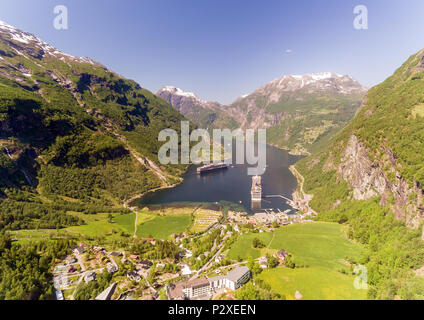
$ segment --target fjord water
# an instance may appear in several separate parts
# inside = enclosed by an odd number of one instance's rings
[[[174,188],[161,190],[151,193],[136,201],[136,205],[162,204],[178,202],[215,202],[223,200],[239,204],[245,207],[246,211],[250,213],[262,210],[252,210],[251,205],[251,191],[252,177],[247,174],[248,165],[237,165],[233,164],[226,170],[222,170],[200,175],[197,174],[196,170],[198,166],[191,166],[184,176],[184,182]],[[290,171],[289,166],[295,163],[300,158],[297,156],[292,156],[286,151],[270,146],[266,146],[267,158],[267,166],[266,171],[262,177],[262,184],[264,196],[261,205],[262,209],[279,209],[283,211],[290,208],[282,198],[265,198],[266,195],[282,195],[291,199],[294,192],[297,186],[297,181]],[[233,161],[235,164],[235,156]]]

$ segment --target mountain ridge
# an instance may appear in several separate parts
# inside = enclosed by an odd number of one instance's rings
[[[318,140],[327,139],[343,126],[353,117],[367,89],[350,76],[338,74],[331,72],[300,75],[286,75],[276,79],[260,87],[253,92],[239,97],[230,105],[204,101],[191,92],[186,92],[179,88],[168,86],[159,90],[156,94],[166,101],[192,121],[201,127],[212,128],[226,128],[233,129],[237,128],[268,129],[269,143],[281,148],[288,149],[295,154],[309,154]],[[306,134],[298,129],[307,126]]]

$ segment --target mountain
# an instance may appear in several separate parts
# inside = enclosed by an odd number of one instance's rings
[[[72,56],[59,51],[33,35],[0,21],[0,210],[2,214],[0,220],[0,229],[39,228],[55,228],[81,223],[67,211],[95,212],[99,210],[108,210],[136,195],[157,188],[175,184],[186,167],[160,166],[157,158],[158,144],[157,140],[158,134],[163,128],[173,128],[178,131],[183,117],[168,104],[133,81],[116,74],[92,59]]]
[[[242,119],[241,126],[252,128],[268,128],[268,142],[282,148],[288,149],[297,154],[308,154],[318,142],[326,138],[344,126],[354,115],[367,89],[350,77],[328,72],[324,73],[300,75],[287,75],[272,81],[246,96],[238,99],[230,108],[230,114]]]
[[[297,154],[307,154],[317,146],[321,140],[326,140],[346,124],[354,115],[367,89],[351,77],[328,72],[324,73],[300,75],[287,75],[266,84],[252,93],[241,97],[228,107],[215,102],[206,102],[199,99],[192,93],[188,93],[173,87],[164,87],[157,94],[199,126],[224,128],[225,124],[229,128],[263,128],[268,129],[268,142],[282,148],[288,149]]]
[[[163,99],[171,105],[188,119],[202,128],[208,129],[219,128],[229,128],[233,129],[238,128],[238,123],[232,118],[228,118],[228,114],[225,112],[227,107],[217,102],[209,102],[199,99],[193,92],[186,92],[178,88],[171,86],[165,86],[155,94]]]
[[[356,241],[366,244],[369,251],[365,260],[373,289],[370,294],[375,298],[422,298],[424,280],[414,277],[412,270],[419,270],[424,264],[424,232],[423,228],[424,218],[424,75],[424,49],[412,56],[388,79],[368,91],[356,116],[322,151],[301,160],[296,166],[305,179],[303,188],[307,194],[314,195],[310,205],[318,212],[321,219],[349,223],[349,235]]]

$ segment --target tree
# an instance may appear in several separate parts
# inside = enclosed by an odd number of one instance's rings
[[[293,269],[297,266],[296,265],[292,256],[290,255],[286,257],[284,262],[287,267]]]
[[[258,292],[255,288],[251,280],[236,292],[235,295],[238,300],[259,300],[260,297]]]
[[[276,268],[279,264],[279,260],[275,256],[267,254],[268,267],[271,268]]]
[[[150,267],[148,275],[146,281],[147,279],[148,283],[152,285],[154,281],[156,274],[156,264],[154,264]]]
[[[253,247],[256,248],[264,248],[265,246],[264,244],[260,239],[255,237],[252,242]]]
[[[250,270],[252,274],[252,275],[256,275],[262,272],[262,269],[256,261],[254,261],[252,257],[249,257],[248,264],[249,265],[247,265]]]

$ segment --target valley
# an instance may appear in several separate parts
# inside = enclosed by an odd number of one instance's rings
[[[269,144],[285,149],[296,155],[304,155],[319,149],[319,145],[332,138],[355,114],[367,89],[351,77],[329,72],[325,73],[298,75],[287,75],[269,82],[252,93],[238,98],[232,105],[223,105],[216,102],[207,102],[200,99],[192,92],[186,92],[176,87],[168,86],[161,89],[156,94],[170,104],[199,127],[208,129],[217,128],[227,128],[234,129],[238,128],[267,129],[267,140]]]
[[[329,72],[282,76],[237,99],[228,105],[202,100],[193,93],[169,85],[154,93],[89,58],[72,56],[60,51],[33,35],[0,21],[0,300],[186,300],[411,300],[424,298],[424,279],[421,272],[424,265],[424,106],[424,49],[414,54],[387,79],[369,90],[350,76]],[[189,128],[267,129],[267,170],[261,177],[261,186],[252,199],[252,177],[246,174],[249,164],[231,164],[224,170],[198,174],[196,164],[162,164],[159,160],[159,133],[166,129],[174,130],[182,142],[182,123],[188,123]],[[362,279],[367,286],[356,288],[357,279]],[[182,152],[189,150],[179,143]]]

